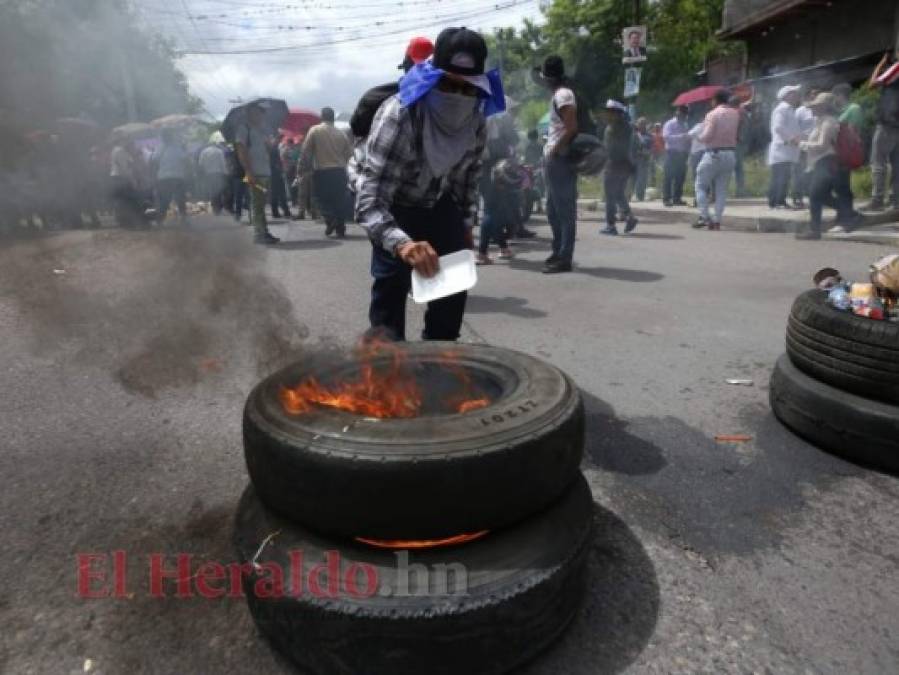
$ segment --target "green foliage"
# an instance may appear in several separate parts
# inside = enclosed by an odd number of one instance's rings
[[[876,125],[876,110],[880,95],[880,90],[869,86],[864,86],[855,90],[850,99],[861,106],[864,114],[864,129],[870,133]]]
[[[184,75],[176,68],[171,47],[159,38],[142,32],[126,0],[28,0],[0,4],[0,109],[5,108],[4,118],[14,117],[33,128],[43,126],[60,117],[86,116],[105,126],[114,126],[127,121],[126,91],[130,83],[138,119],[149,120],[169,113],[196,112],[201,102],[189,94]]]
[[[547,112],[548,108],[548,103],[546,97],[539,99],[533,99],[525,102],[516,112],[518,123],[522,131],[525,131],[536,128],[539,121]]]
[[[541,27],[529,22],[519,29],[503,28],[488,37],[493,64],[502,66],[507,92],[521,101],[545,99],[547,95],[530,82],[528,70],[552,52],[562,56],[582,98],[595,110],[609,98],[622,99],[625,71],[621,63],[621,30],[634,22],[634,0],[555,0],[545,9],[546,21]],[[720,27],[724,0],[644,0],[641,21],[649,27],[651,52],[642,74],[641,93],[638,100],[640,114],[662,119],[669,111],[671,102],[677,94],[696,85],[696,74],[703,69],[708,59],[742,50],[738,43],[721,43],[715,33]]]

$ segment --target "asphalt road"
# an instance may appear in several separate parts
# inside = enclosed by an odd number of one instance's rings
[[[817,269],[829,264],[858,279],[883,247],[830,242],[798,243],[787,235],[695,232],[686,225],[643,224],[633,237],[600,238],[596,222],[583,222],[573,274],[548,277],[538,273],[549,242],[545,225],[512,263],[485,268],[469,302],[464,339],[515,348],[546,359],[573,375],[587,398],[589,439],[584,469],[595,494],[597,529],[591,557],[591,588],[577,619],[561,641],[524,670],[525,675],[584,675],[598,673],[899,673],[899,481],[813,449],[780,426],[767,406],[767,380],[781,351],[788,307]],[[242,599],[150,598],[147,593],[147,555],[188,551],[200,559],[232,560],[230,518],[247,479],[241,448],[240,413],[247,392],[260,377],[294,358],[311,358],[320,347],[351,344],[366,326],[369,245],[357,230],[343,243],[324,239],[321,226],[306,222],[273,226],[286,243],[268,250],[249,244],[249,230],[224,218],[198,217],[192,231],[64,233],[0,244],[0,533],[0,566],[8,579],[0,588],[0,671],[7,673],[290,673],[257,635]],[[76,593],[76,553],[127,551],[129,593],[122,599],[82,599]],[[715,434],[750,434],[748,443],[715,443]],[[753,379],[752,387],[727,385],[732,377]],[[413,332],[422,312],[413,306]]]

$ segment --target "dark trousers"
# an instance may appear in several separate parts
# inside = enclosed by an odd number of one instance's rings
[[[160,221],[165,219],[168,211],[169,206],[173,200],[177,207],[180,216],[184,219],[187,215],[186,204],[186,184],[184,180],[179,178],[169,178],[157,180],[157,191],[159,207],[158,213],[158,217]]]
[[[801,202],[805,196],[809,194],[810,190],[810,186],[811,172],[807,172],[807,157],[806,153],[802,153],[800,157],[800,161],[793,165],[792,170],[792,183],[791,198],[796,202]]]
[[[210,202],[213,212],[218,215],[221,211],[223,206],[223,199],[226,177],[222,174],[207,174],[203,176],[204,197]]]
[[[545,168],[547,185],[547,217],[553,234],[552,255],[563,264],[570,264],[573,256],[576,234],[577,175],[568,160],[558,157],[548,157]]]
[[[663,189],[663,201],[668,202],[682,201],[684,184],[686,179],[687,172],[688,152],[668,150],[665,157]]]
[[[135,227],[142,224],[141,196],[128,179],[115,175],[111,180],[111,197],[116,223],[119,227]]]
[[[271,178],[270,199],[270,205],[273,218],[279,218],[281,210],[286,216],[290,217],[290,211],[288,203],[288,199],[287,190],[283,174],[274,172]]]
[[[369,313],[370,324],[374,332],[380,332],[391,340],[405,340],[406,302],[411,285],[411,267],[379,246],[374,246],[372,252],[371,271],[374,278]],[[449,196],[444,196],[432,208],[393,206],[392,212],[398,226],[416,241],[428,241],[440,256],[466,248],[465,226],[462,212]],[[467,296],[466,292],[429,302],[424,319],[425,325],[422,335],[423,340],[455,340],[459,337]]]
[[[479,253],[486,255],[491,241],[495,241],[502,250],[509,247],[505,231],[516,232],[520,218],[515,216],[513,200],[520,196],[514,191],[504,191],[496,188],[490,178],[491,170],[485,166],[480,183],[480,189],[484,202],[484,217],[480,224]]]
[[[607,169],[604,175],[605,207],[606,217],[606,221],[609,226],[614,227],[616,222],[616,212],[620,212],[624,217],[629,217],[631,213],[626,192],[626,188],[631,175],[630,173],[622,171],[611,171]]]
[[[315,200],[327,225],[335,228],[340,234],[345,228],[345,223],[348,218],[350,200],[346,168],[336,167],[337,168],[318,169],[313,172],[313,187]]]
[[[235,217],[239,219],[244,208],[249,212],[249,193],[247,183],[245,183],[243,177],[232,177],[231,182],[232,190],[232,211]]]
[[[853,218],[855,214],[854,203],[854,197],[851,186],[851,170],[842,166],[838,166],[837,170],[835,190],[838,196],[840,207],[837,214],[838,221],[847,221]]]
[[[771,165],[770,169],[771,173],[768,194],[768,202],[770,207],[781,206],[786,205],[786,199],[789,192],[789,185],[794,162],[782,162]]]
[[[809,177],[809,194],[811,225],[811,229],[816,232],[820,232],[822,220],[823,207],[828,206],[837,210],[838,214],[845,213],[851,201],[851,191],[847,193],[844,185],[841,181],[841,170],[835,157],[829,156],[818,161]]]

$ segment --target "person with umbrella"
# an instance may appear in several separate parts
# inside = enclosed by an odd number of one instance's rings
[[[269,232],[266,218],[265,209],[268,193],[271,187],[271,177],[270,154],[265,124],[264,123],[268,101],[258,101],[249,104],[246,113],[246,123],[238,125],[235,135],[237,154],[245,173],[244,179],[250,188],[250,197],[252,213],[252,220],[255,230],[254,242],[267,245],[276,244],[281,240]]]
[[[399,94],[386,99],[376,114],[367,140],[366,155],[357,185],[356,216],[373,244],[371,270],[374,278],[369,315],[372,330],[394,340],[405,340],[405,308],[413,268],[425,277],[433,277],[439,269],[438,256],[472,247],[471,228],[476,207],[478,184],[486,141],[485,115],[492,109],[504,109],[502,89],[497,73],[484,74],[488,46],[479,34],[465,28],[446,28],[436,39],[433,61],[417,65],[402,79]],[[423,338],[427,340],[454,340],[458,339],[467,297],[465,291],[428,303]]]
[[[166,219],[169,206],[173,200],[179,213],[179,220],[182,225],[187,223],[186,193],[187,177],[190,158],[181,140],[172,128],[164,128],[161,135],[162,143],[161,148],[154,154],[152,162],[156,169],[156,187],[158,199],[158,218],[160,223]]]

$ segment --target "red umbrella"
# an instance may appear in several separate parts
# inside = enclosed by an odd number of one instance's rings
[[[711,100],[715,94],[722,87],[716,86],[702,86],[682,93],[674,100],[673,105],[676,106],[688,105],[700,102]]]
[[[300,108],[291,108],[288,115],[280,127],[282,131],[291,136],[305,136],[306,132],[313,126],[321,122],[320,116],[312,110]]]
[[[733,94],[745,101],[753,97],[751,88],[745,85],[740,85],[731,88],[713,85],[702,86],[682,93],[674,100],[672,105],[677,106],[688,105],[700,102],[709,101],[713,99],[717,91],[723,88],[728,89]]]

